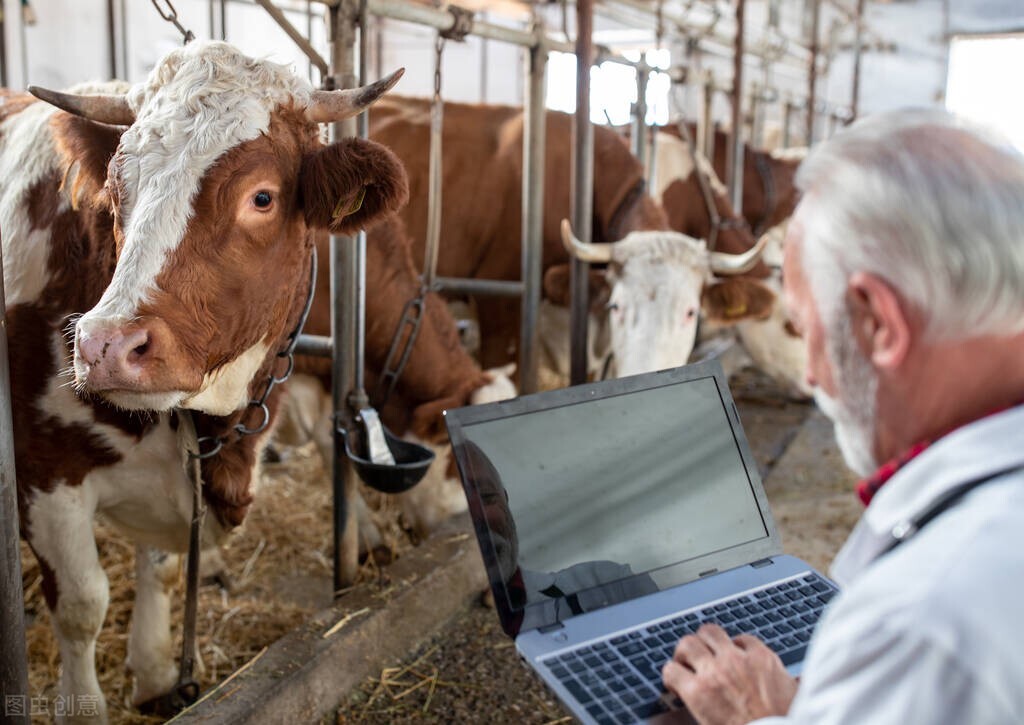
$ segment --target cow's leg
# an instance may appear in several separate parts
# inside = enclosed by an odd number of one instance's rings
[[[41,564],[42,586],[52,615],[61,658],[61,673],[58,688],[64,702],[69,703],[70,711],[58,716],[59,723],[107,722],[106,704],[98,682],[95,664],[95,645],[109,602],[109,586],[107,578],[99,562],[93,530],[94,505],[81,487],[71,488],[59,482],[54,491],[37,497],[30,507],[29,541]]]
[[[138,706],[169,692],[177,682],[178,668],[174,658],[170,621],[171,601],[169,591],[179,576],[179,555],[137,544],[135,569],[136,577],[136,592],[128,646],[127,664],[134,676],[132,703]]]

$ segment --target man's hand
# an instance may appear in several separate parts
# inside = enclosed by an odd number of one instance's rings
[[[684,702],[695,719],[703,725],[741,725],[762,717],[786,714],[797,689],[797,681],[787,673],[779,657],[757,638],[744,634],[733,639],[717,624],[705,624],[694,634],[682,638],[675,649],[674,656],[662,669],[664,685]]]

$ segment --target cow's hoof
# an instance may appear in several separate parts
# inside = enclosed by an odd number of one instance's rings
[[[179,684],[169,692],[139,704],[137,708],[141,714],[154,716],[166,719],[171,718],[195,702],[199,695],[199,684],[193,681]]]

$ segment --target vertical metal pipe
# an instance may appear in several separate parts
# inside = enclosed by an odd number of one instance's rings
[[[11,393],[9,371],[7,333],[4,298],[2,249],[0,251],[0,705],[5,708],[4,722],[29,723],[30,706],[24,621],[24,605],[19,538],[19,525],[15,469]],[[16,702],[21,705],[21,717],[8,706]]]
[[[736,32],[734,44],[732,98],[732,136],[727,155],[727,184],[736,213],[740,213],[742,209],[744,151],[743,142],[743,75],[745,47],[745,12],[746,0],[736,0]]]
[[[339,426],[348,427],[351,417],[348,405],[348,394],[354,387],[356,375],[356,350],[357,320],[361,315],[358,278],[360,266],[358,241],[346,236],[331,234],[330,239],[331,285],[331,326],[334,354],[332,369],[332,398],[334,413],[334,451],[332,468],[334,535],[334,587],[337,592],[354,573],[344,571],[341,554],[344,544],[354,542],[354,532],[348,529],[352,513],[348,504],[346,479],[350,473],[343,454],[344,443],[339,432]],[[346,88],[355,86],[354,63],[355,31],[353,21],[358,13],[351,0],[346,0],[328,11],[332,74],[329,79],[334,87]],[[354,118],[330,124],[330,138],[332,142],[355,135],[356,125]]]
[[[479,97],[480,103],[487,103],[489,79],[488,75],[489,63],[489,39],[485,38],[479,38],[480,44],[480,76]]]
[[[119,5],[119,13],[121,28],[121,67],[122,79],[131,82],[131,71],[129,62],[128,35],[128,21],[126,0],[120,0]]]
[[[855,19],[856,27],[854,45],[853,73],[851,97],[851,123],[857,118],[859,111],[860,85],[863,36],[863,19],[865,0],[857,0]]]
[[[697,146],[709,160],[714,160],[715,133],[713,117],[714,87],[714,79],[709,71],[705,76],[702,87],[702,106],[698,134]]]
[[[814,141],[817,69],[820,48],[819,44],[821,0],[811,0],[812,16],[809,44],[810,57],[809,61],[806,130],[806,145],[811,146]]]
[[[782,128],[782,132],[781,147],[788,148],[791,144],[791,130],[792,118],[794,110],[794,104],[791,100],[787,99],[784,104],[784,110]]]
[[[526,66],[527,84],[524,113],[525,121],[523,148],[522,226],[521,253],[523,292],[521,299],[521,319],[519,363],[521,393],[535,392],[538,388],[538,337],[537,322],[541,293],[541,271],[543,247],[544,177],[547,112],[545,106],[547,50],[541,42],[524,52]]]
[[[108,36],[108,78],[118,78],[117,61],[115,12],[114,0],[107,0],[106,5],[106,16]]]
[[[644,62],[636,68],[637,101],[634,110],[633,127],[631,136],[633,149],[633,153],[641,163],[644,169],[644,178],[649,179],[651,160],[649,152],[650,148],[649,137],[651,133],[646,121],[648,108],[646,101],[646,96],[651,70]]]
[[[7,51],[5,21],[6,14],[0,2],[0,86],[4,87],[8,87],[8,56]]]
[[[219,0],[220,4],[220,17],[219,40],[227,40],[227,0]]]
[[[572,207],[572,224],[577,237],[588,244],[592,239],[593,191],[593,130],[590,118],[590,74],[593,55],[593,0],[577,0],[577,28],[576,49],[577,68],[576,109],[573,130]],[[581,384],[587,380],[588,357],[589,269],[587,264],[574,258],[570,265],[571,308],[570,313],[570,384]]]

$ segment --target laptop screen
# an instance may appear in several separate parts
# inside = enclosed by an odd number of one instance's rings
[[[665,385],[600,396],[601,389],[581,401],[550,405],[462,425],[456,453],[476,518],[485,524],[495,558],[488,565],[498,570],[510,611],[556,602],[574,614],[680,584],[704,573],[679,565],[770,537],[770,526],[766,521],[714,374]],[[560,615],[544,605],[542,619]]]

